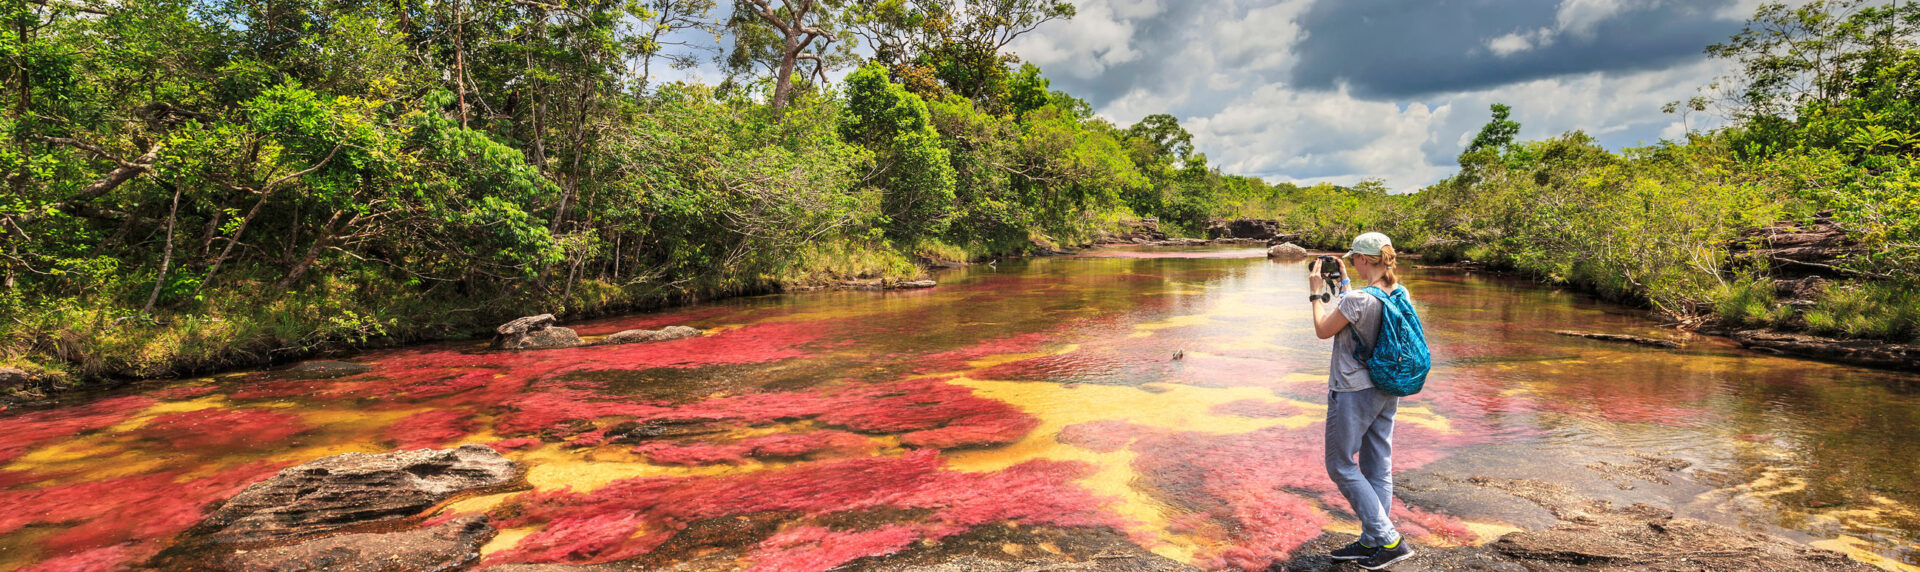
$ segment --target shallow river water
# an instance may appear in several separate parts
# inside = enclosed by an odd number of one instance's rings
[[[633,328],[691,325],[706,335],[673,342],[490,353],[477,341],[356,355],[372,372],[326,381],[252,372],[138,387],[79,398],[57,409],[0,412],[0,569],[107,570],[139,565],[200,519],[207,507],[283,467],[337,453],[489,443],[522,465],[524,486],[438,506],[432,518],[487,512],[502,531],[483,550],[488,562],[644,562],[713,569],[822,570],[867,557],[981,539],[984,527],[1112,532],[1155,553],[1211,569],[1261,568],[1322,533],[1357,528],[1321,466],[1321,432],[1329,342],[1315,339],[1307,318],[1303,264],[1270,262],[1254,249],[1156,250],[1015,261],[948,272],[930,290],[803,294],[745,298],[571,325],[588,337]],[[1585,496],[1670,507],[1680,514],[1811,542],[1895,571],[1920,569],[1920,377],[1760,355],[1711,337],[1674,351],[1556,336],[1556,328],[1671,337],[1634,311],[1539,286],[1457,272],[1411,271],[1406,279],[1432,340],[1436,366],[1426,391],[1401,403],[1395,461],[1404,482],[1436,470],[1564,482]],[[1416,499],[1395,518],[1416,542],[1439,546],[1485,542],[1532,521]],[[674,536],[697,529],[709,535],[692,551]],[[624,436],[633,421],[652,437]],[[1008,551],[1059,549],[1045,542]]]

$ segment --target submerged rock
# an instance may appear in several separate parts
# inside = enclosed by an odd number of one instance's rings
[[[1764,330],[1747,330],[1733,333],[1731,337],[1745,347],[1768,352],[1848,364],[1908,371],[1920,371],[1920,345],[1893,344],[1871,340],[1845,340]]]
[[[1268,249],[1267,254],[1268,258],[1303,258],[1309,256],[1309,252],[1303,247],[1289,242],[1274,246]]]
[[[551,313],[515,319],[496,328],[496,336],[491,344],[494,349],[538,349],[572,347],[581,345],[584,343],[573,329],[554,326],[556,319]]]
[[[280,372],[280,377],[294,379],[326,379],[342,377],[364,373],[371,371],[372,367],[367,365],[341,361],[315,360],[300,363]]]
[[[1678,349],[1683,347],[1683,343],[1673,340],[1621,334],[1559,330],[1555,330],[1551,333],[1563,336],[1627,343],[1670,349]]]
[[[292,545],[234,552],[216,559],[216,569],[239,571],[308,571],[377,572],[395,570],[435,572],[460,568],[478,560],[480,547],[497,533],[485,516],[473,515],[454,519],[434,527],[403,532],[342,534]]]
[[[695,328],[684,326],[670,326],[660,330],[646,330],[642,329],[626,330],[605,336],[600,343],[607,344],[620,344],[665,341],[701,336],[702,332]]]
[[[469,444],[454,449],[434,450],[426,449],[379,454],[351,453],[322,458],[280,471],[277,475],[248,487],[200,523],[198,530],[212,543],[227,544],[288,539],[331,531],[342,527],[414,516],[447,498],[466,490],[504,484],[514,477],[514,463],[485,445]]]

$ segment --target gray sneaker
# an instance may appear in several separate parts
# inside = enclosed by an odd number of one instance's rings
[[[1362,560],[1371,556],[1381,549],[1379,547],[1367,546],[1356,541],[1344,547],[1334,550],[1330,554],[1331,558],[1336,561],[1349,561]]]
[[[1406,559],[1412,556],[1414,552],[1409,543],[1403,538],[1390,547],[1382,547],[1378,549],[1370,556],[1357,562],[1359,566],[1367,570],[1379,570]]]

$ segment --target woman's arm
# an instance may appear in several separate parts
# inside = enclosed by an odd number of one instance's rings
[[[1343,313],[1329,307],[1329,303],[1315,298],[1311,303],[1311,314],[1315,328],[1316,336],[1320,339],[1330,339],[1348,326],[1350,322]],[[1309,292],[1316,295],[1327,290],[1325,282],[1319,272],[1319,260],[1317,260],[1309,264]]]

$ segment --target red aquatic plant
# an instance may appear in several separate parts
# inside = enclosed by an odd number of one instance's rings
[[[909,546],[924,535],[917,527],[898,525],[887,525],[870,530],[843,532],[816,526],[801,526],[777,534],[758,544],[748,558],[755,564],[750,571],[787,572],[823,572],[859,558],[891,554]]]
[[[287,463],[261,461],[233,467],[204,477],[183,480],[183,472],[164,472],[95,481],[86,481],[35,489],[0,491],[0,536],[28,526],[69,527],[54,533],[39,543],[44,554],[74,557],[74,562],[98,562],[111,556],[119,559],[118,565],[147,558],[159,549],[153,540],[176,535],[203,519],[205,506],[230,497],[250,484],[273,473]],[[122,550],[107,550],[118,545]]]
[[[1057,442],[1077,446],[1102,453],[1117,451],[1126,447],[1137,438],[1133,424],[1119,420],[1102,420],[1069,425],[1062,428],[1056,436]]]
[[[796,434],[783,433],[748,438],[729,443],[673,443],[659,442],[649,443],[633,448],[633,452],[644,455],[652,462],[660,464],[685,465],[701,465],[723,463],[741,464],[747,457],[764,458],[790,458],[825,454],[839,456],[863,452],[872,448],[867,437],[841,431],[823,430]]]
[[[530,438],[514,438],[493,442],[488,445],[497,450],[520,450],[534,447],[541,444],[540,439]]]
[[[168,401],[190,399],[205,396],[217,390],[218,386],[210,384],[201,384],[172,387],[146,392],[145,395],[159,400]]]
[[[119,423],[157,402],[154,398],[143,396],[126,396],[99,400],[87,404],[21,414],[0,419],[0,463],[5,463],[24,454],[32,448],[46,442],[73,437],[84,432],[95,431]]]
[[[117,544],[46,559],[36,564],[18,569],[20,572],[105,572],[124,569],[128,563],[136,558],[136,550],[128,544]]]
[[[512,498],[494,512],[500,527],[511,528],[545,524],[545,528],[508,550],[492,555],[495,562],[605,562],[646,552],[666,539],[662,535],[703,519],[767,512],[792,512],[806,517],[886,508],[930,511],[927,522],[943,525],[927,532],[930,538],[957,533],[974,526],[1008,520],[1060,526],[1125,526],[1100,510],[1103,500],[1070,483],[1092,472],[1090,466],[1075,462],[1030,461],[999,472],[977,473],[943,470],[934,451],[922,450],[899,457],[860,458],[810,463],[739,475],[637,478],[618,481],[586,494],[566,490],[529,492]],[[610,514],[634,517],[608,525]],[[849,553],[843,545],[832,551],[843,556]]]
[[[411,415],[394,423],[382,431],[383,440],[394,443],[397,448],[404,449],[437,448],[457,439],[469,436],[478,429],[479,424],[469,412],[458,410],[432,410]]]
[[[144,438],[157,441],[174,449],[225,451],[235,449],[248,449],[285,445],[286,438],[309,429],[297,416],[279,412],[255,409],[210,408],[191,411],[171,413],[156,417],[135,432]]]

